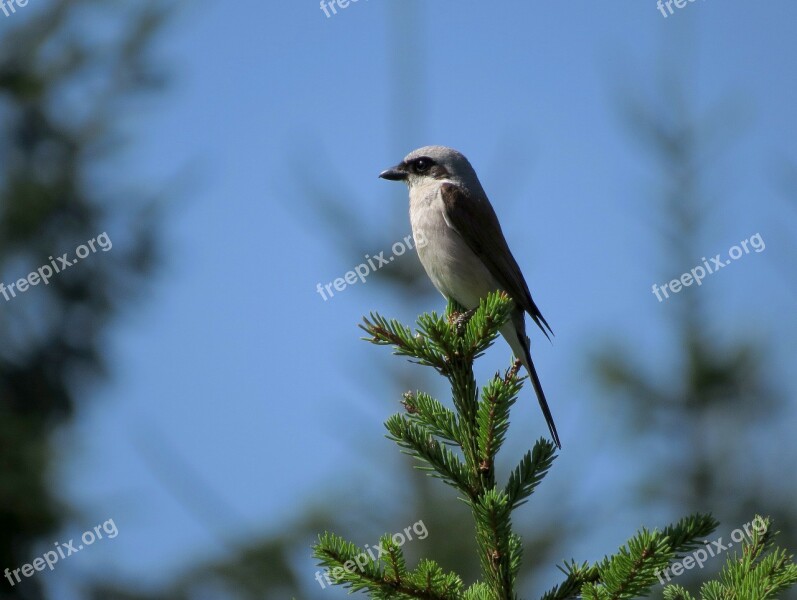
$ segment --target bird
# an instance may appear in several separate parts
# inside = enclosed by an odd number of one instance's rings
[[[525,316],[526,312],[549,340],[553,332],[534,301],[518,264],[510,250],[495,212],[472,165],[462,153],[449,147],[432,145],[413,150],[397,165],[381,172],[378,177],[386,180],[406,182],[409,192],[409,211],[413,237],[424,240],[424,244],[416,244],[419,259],[433,285],[445,297],[472,311],[489,292],[504,291],[514,302],[515,306],[509,320],[500,331],[515,355],[526,369],[554,443],[561,449],[561,442],[547,401],[530,353],[530,341],[526,334]]]

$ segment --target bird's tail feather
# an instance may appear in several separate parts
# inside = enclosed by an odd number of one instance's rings
[[[527,371],[540,406],[553,440],[559,449],[561,449],[561,443],[552,414],[549,407],[537,373],[530,355],[529,345],[529,341],[523,330],[518,328],[516,324],[510,321],[502,330],[502,334],[507,340],[515,355],[520,359]]]
[[[529,355],[526,360],[527,364],[526,366],[532,382],[533,387],[541,409],[548,425],[553,440],[559,449],[561,449],[561,444],[552,414],[550,410],[538,376],[535,367]]]

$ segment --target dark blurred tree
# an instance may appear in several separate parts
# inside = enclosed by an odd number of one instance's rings
[[[649,511],[661,509],[677,514],[683,511],[709,511],[730,530],[749,521],[749,515],[756,512],[770,514],[783,534],[781,544],[787,548],[797,547],[797,492],[795,478],[774,479],[769,476],[777,471],[761,465],[782,465],[778,441],[769,437],[766,431],[785,417],[788,407],[782,390],[775,383],[773,350],[744,327],[747,321],[716,318],[717,308],[723,301],[712,289],[711,275],[699,287],[694,285],[660,303],[652,293],[650,301],[659,306],[671,332],[673,351],[655,353],[675,356],[672,363],[645,364],[642,349],[615,338],[606,339],[592,357],[598,381],[607,393],[601,395],[625,441],[620,448],[645,449],[647,465],[639,484],[638,502]],[[706,252],[705,235],[713,206],[709,172],[722,155],[739,117],[728,103],[722,103],[701,116],[692,115],[685,85],[675,76],[654,97],[641,98],[629,93],[624,113],[635,137],[652,155],[660,175],[662,191],[652,204],[664,259],[660,272],[650,276],[660,283],[673,280],[699,263]],[[706,576],[694,572],[685,574],[677,583],[690,585]],[[736,233],[728,234],[726,248],[716,247],[726,257],[726,249],[739,241]],[[724,562],[719,558],[705,567],[717,571]],[[762,298],[761,309],[766,310],[766,298]]]
[[[142,284],[153,271],[159,251],[158,205],[108,169],[125,142],[116,124],[139,96],[159,90],[165,80],[147,56],[154,35],[165,18],[167,2],[57,0],[19,9],[0,25],[0,282],[15,282],[56,257],[105,232],[114,244],[111,250],[94,256],[15,297],[0,299],[0,565],[14,569],[32,560],[37,540],[50,541],[71,510],[59,500],[51,476],[59,451],[51,444],[54,430],[68,425],[83,400],[79,392],[104,377],[103,335],[122,309],[141,298]],[[12,588],[4,579],[0,598],[42,598],[41,578],[32,577]],[[95,26],[102,21],[113,36]]]

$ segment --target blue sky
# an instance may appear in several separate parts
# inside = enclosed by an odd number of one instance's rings
[[[58,440],[68,465],[58,474],[66,496],[83,509],[65,538],[113,517],[119,536],[60,565],[51,580],[67,582],[84,574],[109,572],[157,583],[198,557],[220,556],[217,541],[156,476],[160,435],[221,498],[204,502],[217,518],[215,527],[231,537],[283,528],[304,504],[352,484],[338,477],[341,466],[361,462],[361,449],[393,461],[397,454],[383,438],[381,423],[395,407],[379,377],[387,351],[362,344],[356,323],[372,309],[410,321],[422,310],[442,310],[444,303],[431,289],[411,307],[396,300],[378,273],[324,303],[314,289],[356,266],[324,232],[303,189],[320,187],[337,194],[362,216],[378,246],[361,248],[361,255],[384,251],[409,232],[405,189],[375,176],[415,147],[434,143],[456,147],[470,157],[503,223],[505,233],[544,314],[557,333],[553,346],[533,337],[535,357],[566,448],[552,477],[562,482],[588,459],[622,481],[613,457],[595,456],[595,446],[615,430],[592,398],[585,372],[585,352],[606,333],[617,332],[654,361],[668,359],[667,316],[681,297],[659,304],[649,289],[698,265],[700,256],[674,273],[663,269],[650,197],[662,180],[655,163],[624,125],[618,99],[628,89],[667,114],[668,100],[657,91],[662,73],[675,73],[686,83],[688,109],[740,132],[711,157],[708,175],[717,196],[702,255],[713,255],[760,231],[767,247],[684,293],[712,295],[717,319],[771,338],[782,360],[794,357],[793,327],[779,327],[774,315],[793,314],[794,291],[781,274],[790,257],[794,212],[773,181],[773,165],[795,160],[797,85],[794,76],[796,4],[783,0],[759,4],[735,0],[698,0],[664,19],[652,0],[481,3],[361,0],[327,19],[314,0],[275,3],[241,0],[231,3],[202,1],[182,10],[163,37],[157,54],[174,76],[168,93],[121,123],[134,142],[118,167],[155,188],[178,182],[179,197],[167,213],[165,267],[151,287],[147,302],[115,327],[107,341],[113,379],[107,386],[85,391],[94,399],[74,429]],[[573,551],[582,559],[608,552],[640,524],[629,517],[626,530],[606,547],[587,541]],[[516,422],[534,438],[546,433],[542,418],[524,403]],[[510,350],[501,342],[486,356],[483,374],[505,367]],[[400,89],[390,47],[397,47],[410,58]],[[373,460],[358,466],[365,480],[380,480]],[[404,18],[415,35],[396,40],[395,24]],[[611,514],[612,498],[598,499],[597,514]]]

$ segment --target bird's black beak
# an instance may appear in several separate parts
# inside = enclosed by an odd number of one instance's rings
[[[406,180],[408,173],[401,164],[384,171],[379,174],[379,177],[387,180],[396,181],[402,181]]]

